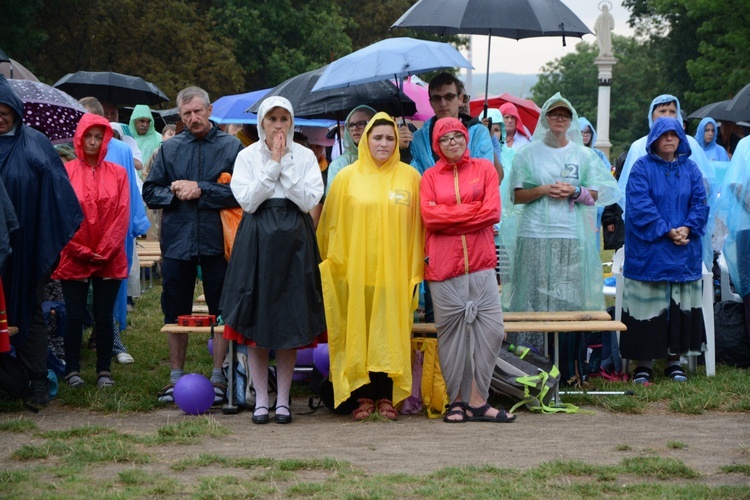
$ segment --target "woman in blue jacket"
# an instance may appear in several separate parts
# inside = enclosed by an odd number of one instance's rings
[[[705,334],[703,324],[702,299],[701,237],[705,232],[709,212],[702,175],[696,164],[689,159],[690,148],[680,122],[669,116],[655,121],[647,140],[647,154],[635,162],[627,184],[628,212],[626,217],[623,310],[622,319],[629,330],[621,336],[621,351],[624,358],[638,360],[634,376],[635,383],[648,383],[653,377],[652,363],[655,358],[667,358],[665,375],[676,381],[686,381],[686,376],[679,363],[680,355],[696,354],[705,349]]]

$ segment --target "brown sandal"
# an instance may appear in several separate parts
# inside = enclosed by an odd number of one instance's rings
[[[354,410],[351,414],[355,421],[359,421],[366,420],[372,414],[375,409],[372,399],[366,398],[361,398],[356,401],[359,403],[359,407]]]
[[[387,419],[392,420],[396,420],[398,416],[398,411],[394,407],[391,400],[385,399],[381,399],[376,402],[376,404],[379,414]]]

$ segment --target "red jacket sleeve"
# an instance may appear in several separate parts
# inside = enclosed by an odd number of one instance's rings
[[[422,183],[421,199],[422,215],[426,229],[431,232],[449,234],[463,234],[470,233],[496,223],[500,221],[500,201],[497,174],[494,168],[482,168],[484,180],[484,195],[481,200],[472,202],[453,205],[435,204],[436,198],[433,181],[434,175],[428,170],[425,174]]]
[[[116,166],[116,180],[118,188],[118,195],[112,220],[104,221],[100,221],[107,229],[97,246],[96,253],[102,257],[101,261],[106,261],[111,260],[118,251],[124,251],[125,238],[128,231],[130,212],[130,204],[129,187],[127,184],[127,172],[123,169]]]

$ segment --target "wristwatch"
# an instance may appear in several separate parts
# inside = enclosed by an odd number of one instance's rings
[[[578,199],[581,193],[581,189],[580,186],[576,186],[573,195],[570,197],[574,200]]]

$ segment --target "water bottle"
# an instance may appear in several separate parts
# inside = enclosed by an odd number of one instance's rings
[[[522,346],[516,346],[512,344],[509,347],[509,351],[517,355],[518,357],[522,358],[528,353],[529,349],[528,347]]]
[[[49,390],[48,395],[50,400],[56,398],[58,393],[58,380],[56,375],[53,370],[49,369],[48,372],[48,380]]]

